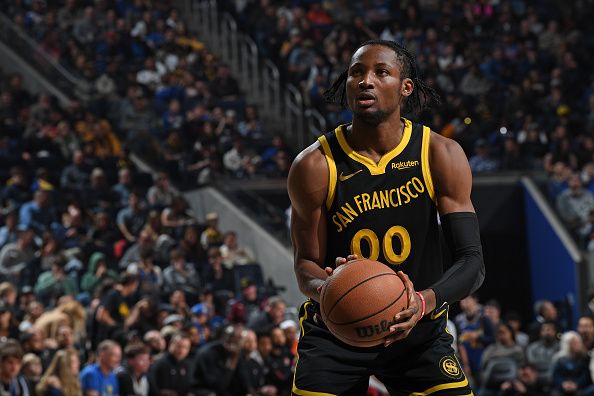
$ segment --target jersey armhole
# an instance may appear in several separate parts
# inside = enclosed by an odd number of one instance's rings
[[[431,131],[427,126],[423,126],[422,152],[421,154],[422,170],[423,178],[429,195],[432,201],[436,204],[436,199],[434,189],[431,173],[429,159],[429,150]]]
[[[327,136],[323,135],[318,138],[320,143],[325,157],[328,165],[329,175],[328,189],[326,201],[326,207],[328,211],[333,203],[337,179],[336,165],[326,137]]]

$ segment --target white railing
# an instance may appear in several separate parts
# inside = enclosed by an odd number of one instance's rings
[[[314,109],[305,109],[303,97],[301,93],[294,85],[288,84],[283,87],[280,73],[277,66],[268,59],[261,59],[256,43],[248,36],[239,31],[236,22],[231,15],[225,12],[219,12],[216,0],[184,0],[177,3],[184,9],[182,13],[188,20],[190,29],[198,33],[200,39],[206,43],[211,51],[222,57],[230,66],[234,74],[239,77],[243,88],[246,92],[250,102],[258,103],[260,112],[266,120],[271,120],[276,128],[281,129],[287,141],[301,149],[312,140],[312,135],[316,136],[326,130],[326,122],[322,115]]]
[[[43,50],[38,43],[16,25],[5,15],[0,12],[0,39],[8,46],[31,65],[46,78],[53,83],[63,92],[72,93],[79,99],[85,101],[91,99],[92,93],[92,86],[85,80],[76,76]]]

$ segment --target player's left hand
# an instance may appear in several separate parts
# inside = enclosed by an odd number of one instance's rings
[[[394,342],[406,338],[416,324],[421,319],[422,309],[422,303],[415,291],[413,283],[405,273],[399,270],[397,274],[403,282],[406,288],[409,303],[409,307],[405,310],[397,314],[394,319],[397,323],[390,327],[390,334],[384,338],[384,346],[388,346]]]

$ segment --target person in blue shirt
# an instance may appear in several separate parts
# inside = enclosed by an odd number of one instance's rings
[[[84,396],[114,396],[119,395],[118,381],[114,370],[120,365],[122,353],[121,348],[118,344],[110,340],[105,340],[100,343],[97,348],[97,352],[98,358],[96,363],[86,366],[82,371],[80,375],[82,390]]]

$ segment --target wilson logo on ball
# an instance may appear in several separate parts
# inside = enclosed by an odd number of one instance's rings
[[[374,325],[370,325],[362,327],[356,327],[355,329],[357,333],[358,337],[365,338],[369,338],[389,331],[392,325],[396,324],[395,320],[391,321],[383,320],[379,323]]]

